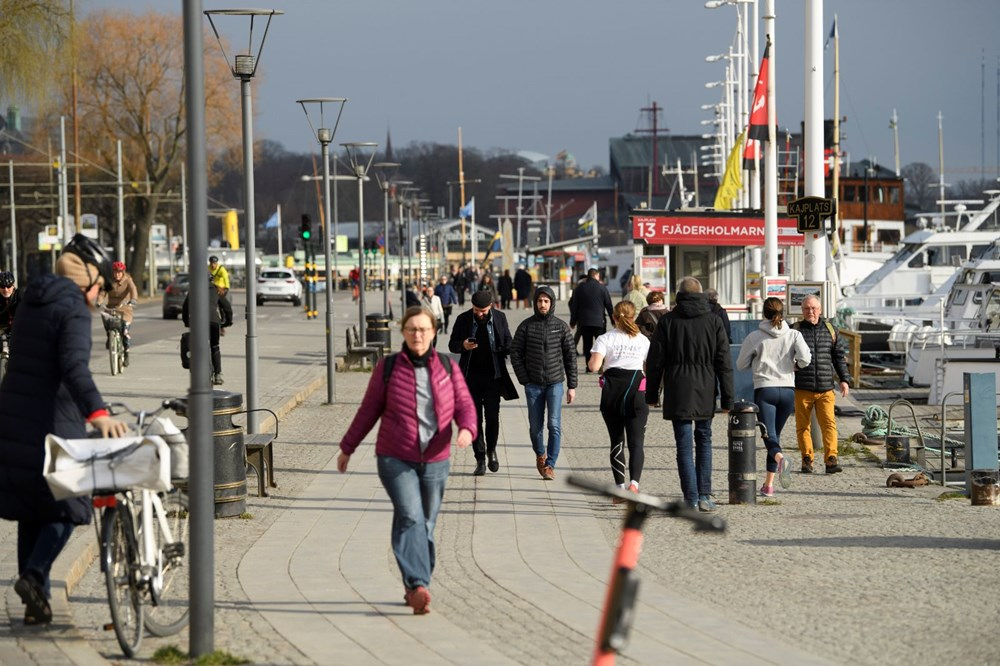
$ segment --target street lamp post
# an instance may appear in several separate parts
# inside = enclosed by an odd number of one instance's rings
[[[391,177],[400,164],[395,162],[381,162],[373,164],[378,184],[384,195],[383,255],[383,311],[387,317],[390,311],[389,300],[389,269],[388,265],[389,245],[389,191],[392,184]]]
[[[247,433],[259,432],[257,345],[256,324],[256,277],[253,154],[252,101],[250,82],[255,75],[270,23],[274,16],[284,14],[279,10],[243,9],[222,9],[204,11],[208,19],[234,77],[239,79],[241,86],[244,174],[244,205],[246,225],[245,240],[246,326],[246,385]],[[212,16],[248,16],[250,25],[249,32],[248,51],[252,51],[254,23],[255,18],[267,16],[267,20],[256,55],[251,53],[235,54],[231,65]]]
[[[324,241],[325,274],[326,286],[325,292],[326,310],[325,316],[326,332],[327,378],[327,404],[335,404],[335,352],[332,293],[331,228],[329,146],[336,132],[346,99],[347,98],[309,98],[297,100],[304,112],[311,130],[321,145],[323,168],[324,202],[325,220],[323,237]],[[329,105],[337,108],[337,116],[332,129],[324,126],[324,105]],[[320,128],[314,128],[309,113],[309,106],[318,110]]]
[[[363,183],[374,158],[375,152],[378,144],[373,142],[350,142],[340,144],[346,149],[353,174],[357,180],[358,192],[358,216],[359,298],[359,335],[361,347],[367,346],[365,312],[365,299],[366,279],[364,261],[364,222]]]
[[[396,188],[395,195],[395,202],[397,203],[399,212],[398,225],[398,239],[399,267],[401,297],[401,317],[406,309],[406,301],[405,303],[407,277],[403,267],[404,240],[404,226],[405,222],[404,211],[406,204],[405,194],[412,185],[412,181],[397,180],[394,184]]]

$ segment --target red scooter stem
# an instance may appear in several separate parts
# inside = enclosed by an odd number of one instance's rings
[[[632,621],[634,604],[638,587],[638,581],[633,572],[637,565],[641,551],[643,539],[642,524],[647,516],[646,506],[629,502],[624,527],[616,552],[598,631],[593,662],[594,666],[613,666],[616,654],[624,647]]]

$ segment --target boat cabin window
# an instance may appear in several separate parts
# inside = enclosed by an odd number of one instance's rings
[[[888,190],[889,200],[889,204],[900,204],[900,187],[896,186],[889,186]]]
[[[986,330],[996,330],[1000,325],[1000,293],[993,291],[990,295],[985,311],[984,316],[980,319],[986,323]],[[982,298],[982,294],[978,291],[976,295]]]
[[[925,266],[925,259],[924,252],[918,252],[907,264],[908,267],[913,268],[921,268]]]
[[[968,298],[969,290],[967,289],[959,289],[954,292],[952,300],[952,305],[964,305]]]
[[[981,244],[979,245],[974,245],[970,253],[970,259],[972,260],[977,259],[983,256],[986,251],[990,246]]]
[[[844,199],[845,202],[853,202],[858,201],[858,190],[857,186],[851,185],[845,185],[843,189]]]

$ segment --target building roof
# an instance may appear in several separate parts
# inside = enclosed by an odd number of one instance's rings
[[[626,168],[648,168],[652,161],[652,141],[650,136],[630,134],[621,137],[609,139],[611,172]],[[669,135],[657,136],[657,159],[659,164],[674,167],[679,157],[683,167],[687,168],[702,152],[700,147],[714,144],[715,140],[693,135]]]

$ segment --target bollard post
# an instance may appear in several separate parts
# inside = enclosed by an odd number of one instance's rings
[[[758,408],[756,404],[741,399],[735,403],[729,413],[728,438],[729,468],[728,473],[729,505],[746,504],[755,504],[757,487],[756,462],[756,431],[759,426],[763,430],[763,425],[758,422]]]

